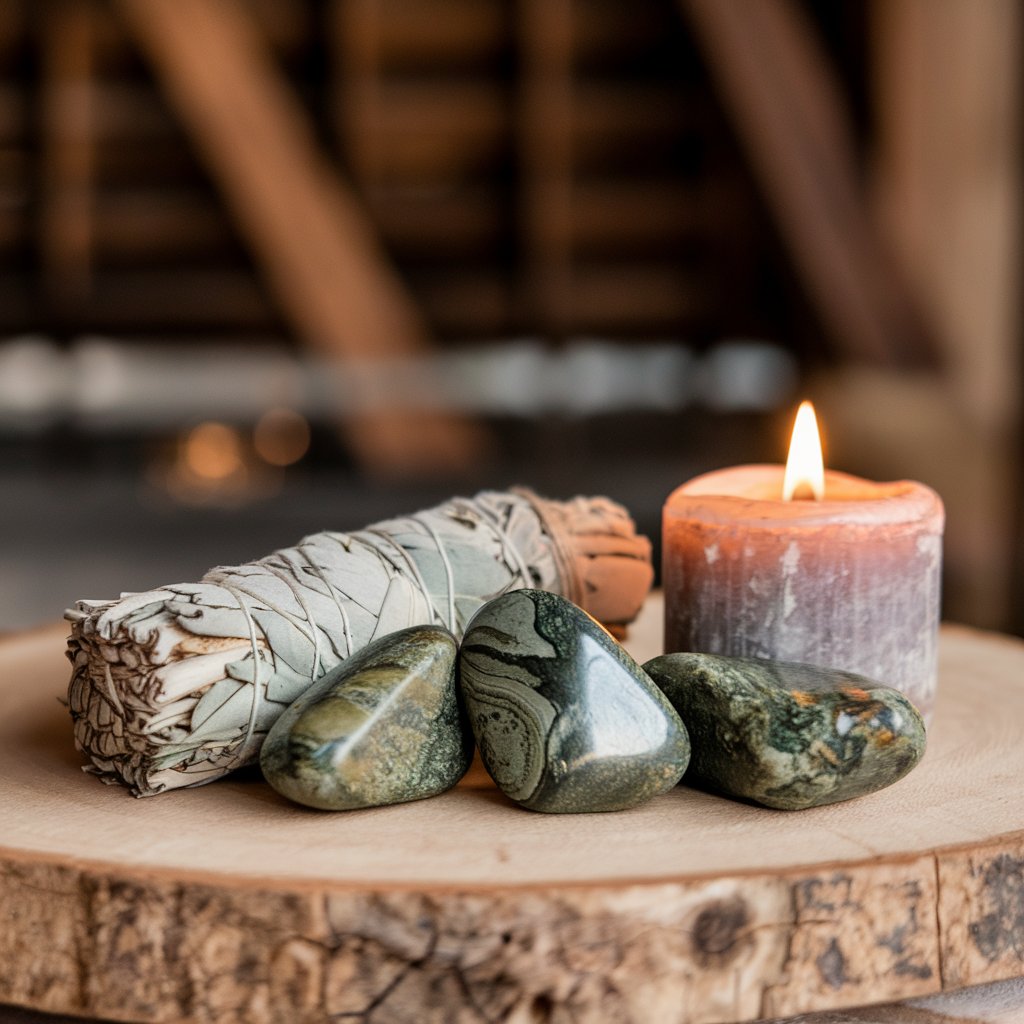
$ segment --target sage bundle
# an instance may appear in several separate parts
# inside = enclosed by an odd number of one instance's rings
[[[569,598],[609,625],[626,623],[636,615],[651,584],[650,546],[623,508],[604,498],[577,498],[567,502],[546,501],[522,489],[453,499],[433,509],[380,523],[352,533],[321,532],[247,565],[212,568],[199,582],[176,584],[110,601],[80,601],[65,614],[72,626],[67,649],[73,668],[68,692],[76,745],[91,761],[84,769],[108,783],[125,783],[137,797],[207,783],[256,759],[270,725],[310,684],[370,641],[411,625],[440,624],[459,636],[480,604],[510,590],[527,587],[549,590]]]

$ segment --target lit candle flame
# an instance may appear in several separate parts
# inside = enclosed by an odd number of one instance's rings
[[[824,498],[825,488],[823,458],[819,432],[813,406],[809,401],[803,401],[799,407],[794,425],[785,472],[783,486],[783,500],[787,501],[809,497],[819,501]]]

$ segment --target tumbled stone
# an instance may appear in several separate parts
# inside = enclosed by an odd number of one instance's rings
[[[469,768],[473,749],[468,727],[458,709],[455,676],[457,640],[446,630],[432,625],[403,629],[367,646],[325,675],[290,706],[272,727],[261,750],[260,763],[267,781],[282,795],[308,806],[325,809],[350,809],[391,804],[434,796],[454,786]]]
[[[926,744],[925,726],[919,712],[903,694],[860,675],[801,664],[744,658],[687,653],[662,655],[643,666],[687,724],[694,752],[684,782],[779,809],[800,809],[852,799],[884,788],[906,775],[923,756]]]
[[[639,804],[677,784],[686,767],[690,751],[686,729],[665,698],[633,660],[594,619],[566,599],[538,590],[516,590],[487,603],[472,619],[463,641],[459,662],[461,684],[471,725],[485,765],[501,791],[527,809],[549,812],[585,812],[619,810]]]

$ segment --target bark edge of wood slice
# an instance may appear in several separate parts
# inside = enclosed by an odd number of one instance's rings
[[[337,1016],[377,1023],[391,1021],[648,1021],[713,1024],[903,999],[1024,974],[1024,742],[1024,642],[956,627],[942,631],[939,703],[925,760],[910,776],[884,792],[845,804],[796,813],[767,811],[680,788],[639,809],[610,815],[544,816],[516,809],[477,775],[433,801],[330,815],[289,806],[252,774],[139,802],[80,773],[62,696],[69,674],[63,659],[64,626],[0,640],[0,685],[5,713],[0,723],[0,1002],[117,1021],[302,1022]],[[659,651],[661,603],[651,598],[627,645],[641,660]]]

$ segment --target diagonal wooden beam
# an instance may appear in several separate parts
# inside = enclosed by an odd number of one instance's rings
[[[304,342],[352,364],[428,355],[431,345],[422,317],[393,268],[353,192],[319,150],[309,118],[272,59],[272,55],[239,0],[118,0],[119,7],[153,66],[171,104],[195,142],[285,312]],[[347,440],[365,468],[384,473],[464,467],[481,447],[482,433],[476,425],[450,415],[389,408],[384,386],[377,395],[364,395],[371,408],[346,417]]]
[[[707,63],[783,239],[835,345],[846,357],[892,365],[936,365],[939,360],[938,345],[874,226],[860,183],[846,114],[838,88],[807,19],[792,0],[678,0],[708,58]]]

